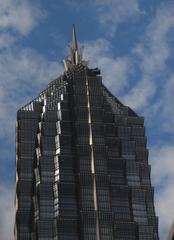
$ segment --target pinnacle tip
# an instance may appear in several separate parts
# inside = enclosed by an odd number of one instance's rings
[[[78,48],[77,39],[76,35],[75,24],[72,24],[72,48],[75,50],[79,49]]]

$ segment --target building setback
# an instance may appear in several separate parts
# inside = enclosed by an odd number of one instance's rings
[[[122,104],[103,84],[99,69],[90,69],[82,58],[81,50],[78,49],[75,31],[73,26],[73,38],[70,50],[70,59],[64,60],[65,70],[64,74],[49,84],[47,88],[37,98],[18,110],[17,115],[16,140],[16,210],[15,239],[20,240],[150,240],[158,240],[158,220],[155,215],[153,195],[154,191],[150,179],[150,167],[148,163],[148,151],[146,147],[147,142],[144,125],[144,119],[136,114],[132,109]]]

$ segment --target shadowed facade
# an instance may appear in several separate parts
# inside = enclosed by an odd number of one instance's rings
[[[153,193],[150,178],[150,167],[148,163],[148,151],[146,147],[147,142],[144,125],[144,119],[136,114],[133,110],[121,103],[103,84],[99,68],[89,69],[86,62],[82,58],[82,51],[78,48],[75,30],[73,26],[72,44],[70,50],[70,58],[64,60],[65,70],[64,74],[49,84],[47,88],[37,98],[18,110],[17,117],[16,140],[16,213],[15,236],[17,240],[121,240],[158,240],[158,220],[155,215]]]

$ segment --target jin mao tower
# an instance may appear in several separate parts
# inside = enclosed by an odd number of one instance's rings
[[[36,98],[18,110],[17,114],[16,135],[16,211],[15,240],[150,240],[158,240],[158,220],[155,214],[153,195],[154,191],[150,179],[150,168],[148,161],[147,139],[145,133],[144,118],[139,116],[129,107],[125,106],[103,85],[99,68],[90,69],[82,57],[82,51],[78,47],[75,29],[73,25],[72,43],[70,49],[70,57],[64,60],[65,72],[60,77],[49,83],[47,88]]]

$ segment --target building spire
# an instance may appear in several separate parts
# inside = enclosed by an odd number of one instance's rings
[[[75,24],[73,24],[72,27],[72,43],[71,48],[75,51],[79,50],[78,49],[77,39],[76,35]]]
[[[65,69],[66,71],[72,67],[74,65],[76,65],[80,63],[85,64],[86,64],[86,62],[82,60],[82,51],[81,47],[79,50],[78,47],[77,38],[76,33],[75,26],[73,23],[72,28],[72,40],[70,48],[70,59],[69,57],[63,60]]]

